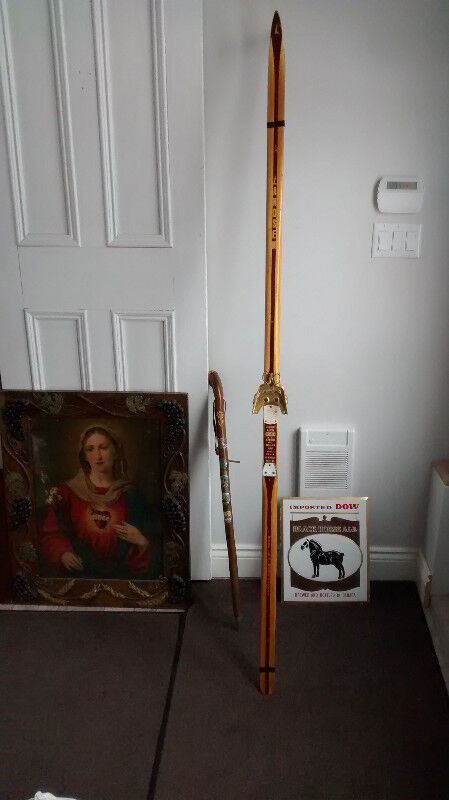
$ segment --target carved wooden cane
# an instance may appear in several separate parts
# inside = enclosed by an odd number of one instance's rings
[[[225,411],[225,404],[222,383],[217,372],[209,371],[208,381],[213,390],[214,395],[213,416],[213,421],[215,436],[215,451],[219,457],[221,487],[224,521],[227,544],[231,585],[233,612],[237,623],[242,617],[237,558],[236,553],[231,498],[229,471],[229,463],[226,434]]]

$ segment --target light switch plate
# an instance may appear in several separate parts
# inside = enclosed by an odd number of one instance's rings
[[[421,245],[421,224],[401,224],[375,223],[373,227],[372,246],[372,258],[419,258]]]

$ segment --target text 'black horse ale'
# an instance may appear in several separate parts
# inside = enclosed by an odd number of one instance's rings
[[[319,543],[312,539],[307,539],[301,546],[301,550],[308,548],[310,553],[310,557],[313,564],[314,570],[313,577],[319,577],[319,569],[320,565],[334,565],[338,570],[338,579],[341,579],[345,577],[345,571],[343,565],[344,554],[336,551],[324,551]]]

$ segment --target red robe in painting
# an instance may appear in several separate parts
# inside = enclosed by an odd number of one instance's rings
[[[96,555],[105,565],[109,563],[113,569],[123,544],[112,526],[123,521],[130,522],[127,493],[122,493],[113,504],[106,506],[101,504],[102,489],[96,488],[99,503],[95,504],[81,498],[71,490],[67,483],[58,486],[57,497],[49,507],[41,529],[40,544],[40,552],[50,567],[77,578],[76,570],[67,571],[61,561],[62,555],[67,552],[75,552],[70,536],[62,527],[58,508],[63,507],[65,515],[70,521],[73,533],[79,541]],[[128,570],[137,576],[147,571],[150,564],[152,548],[150,542],[145,549],[132,544],[128,546],[124,562]]]

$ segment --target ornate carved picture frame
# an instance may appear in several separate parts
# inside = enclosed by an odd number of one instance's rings
[[[141,394],[127,393],[6,391],[1,393],[2,421],[1,431],[7,524],[8,547],[11,565],[13,602],[57,606],[130,607],[180,611],[188,604],[189,562],[188,403],[186,394],[162,393]]]

